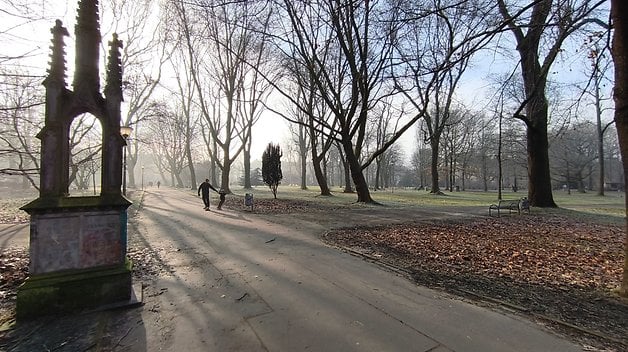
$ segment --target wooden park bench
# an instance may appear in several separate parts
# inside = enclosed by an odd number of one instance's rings
[[[522,211],[526,211],[530,214],[530,205],[529,200],[525,197],[515,200],[499,200],[497,204],[491,204],[489,207],[489,216],[492,216],[493,211],[496,211],[498,218],[501,214],[501,210],[508,210],[508,213],[511,214],[516,211],[520,215]]]

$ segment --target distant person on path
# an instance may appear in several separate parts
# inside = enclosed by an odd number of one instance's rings
[[[218,210],[221,210],[223,204],[224,204],[226,196],[226,192],[225,190],[221,188],[218,192],[220,196],[220,201],[217,207]]]
[[[159,190],[160,187],[160,181],[157,181],[157,186]]]
[[[200,197],[201,193],[202,190],[202,197],[204,204],[205,205],[204,210],[209,211],[210,202],[209,194],[209,190],[211,189],[218,193],[218,191],[209,183],[209,179],[206,179],[199,187],[197,192]]]

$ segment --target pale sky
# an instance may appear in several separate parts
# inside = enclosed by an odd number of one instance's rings
[[[54,19],[60,19],[71,34],[66,40],[67,61],[69,70],[73,65],[74,57],[73,40],[77,1],[67,1],[53,0],[51,1],[41,1],[45,11],[34,15],[47,19],[34,22],[24,21],[6,22],[0,28],[19,28],[20,35],[16,37],[2,37],[4,42],[0,44],[18,53],[33,52],[34,56],[21,61],[21,65],[36,68],[43,76],[48,65],[48,58],[51,35],[50,28],[54,26]],[[460,88],[458,94],[471,109],[483,109],[490,82],[487,77],[490,72],[505,71],[511,69],[488,54],[482,58],[476,59],[473,68],[468,71]],[[263,151],[269,142],[284,144],[290,137],[284,120],[268,111],[262,117],[255,128],[253,143],[253,159],[260,158]],[[553,77],[559,77],[561,81],[582,80],[580,63],[568,58],[556,61]],[[402,143],[408,159],[414,148],[415,129],[411,128],[402,138]],[[103,37],[103,41],[109,41],[109,37]],[[71,82],[71,71],[69,75],[68,81]],[[107,26],[102,24],[103,32]],[[517,53],[513,53],[513,57],[517,57]]]

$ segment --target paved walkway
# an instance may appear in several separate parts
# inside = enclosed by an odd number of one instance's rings
[[[85,333],[85,344],[106,344],[122,351],[489,351],[582,351],[580,347],[521,317],[472,305],[439,292],[420,287],[403,277],[356,257],[326,246],[317,238],[325,228],[315,222],[268,221],[262,216],[230,210],[204,212],[200,198],[192,194],[162,188],[148,192],[130,230],[131,242],[142,245],[163,270],[155,281],[146,283],[143,307],[98,317],[99,325],[89,331],[101,329],[106,333]]]
[[[161,191],[147,194],[140,215],[138,232],[148,243],[158,247],[172,273],[163,275],[154,288],[163,294],[158,295],[161,314],[172,319],[159,328],[169,332],[169,338],[157,343],[155,333],[147,330],[147,350],[153,350],[159,346],[168,350],[205,351],[551,351],[578,351],[579,347],[544,330],[537,325],[521,318],[478,307],[421,287],[380,267],[323,245],[314,232],[316,225],[303,223],[296,226],[287,226],[269,222],[262,217],[228,210],[204,212],[198,198],[171,191]],[[155,304],[148,299],[147,308]]]

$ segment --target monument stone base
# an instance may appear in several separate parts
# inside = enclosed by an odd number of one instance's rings
[[[127,208],[131,203],[124,197],[115,195],[107,197],[78,197],[40,198],[21,208],[30,214],[30,255],[29,276],[18,290],[16,310],[17,320],[42,315],[100,308],[104,306],[133,304],[132,265],[126,256],[127,240]]]
[[[64,313],[89,309],[94,309],[111,306],[121,306],[134,305],[140,303],[132,292],[131,262],[127,261],[126,265],[118,267],[76,270],[71,270],[60,273],[50,273],[30,276],[18,289],[16,311],[18,320],[54,313]]]

